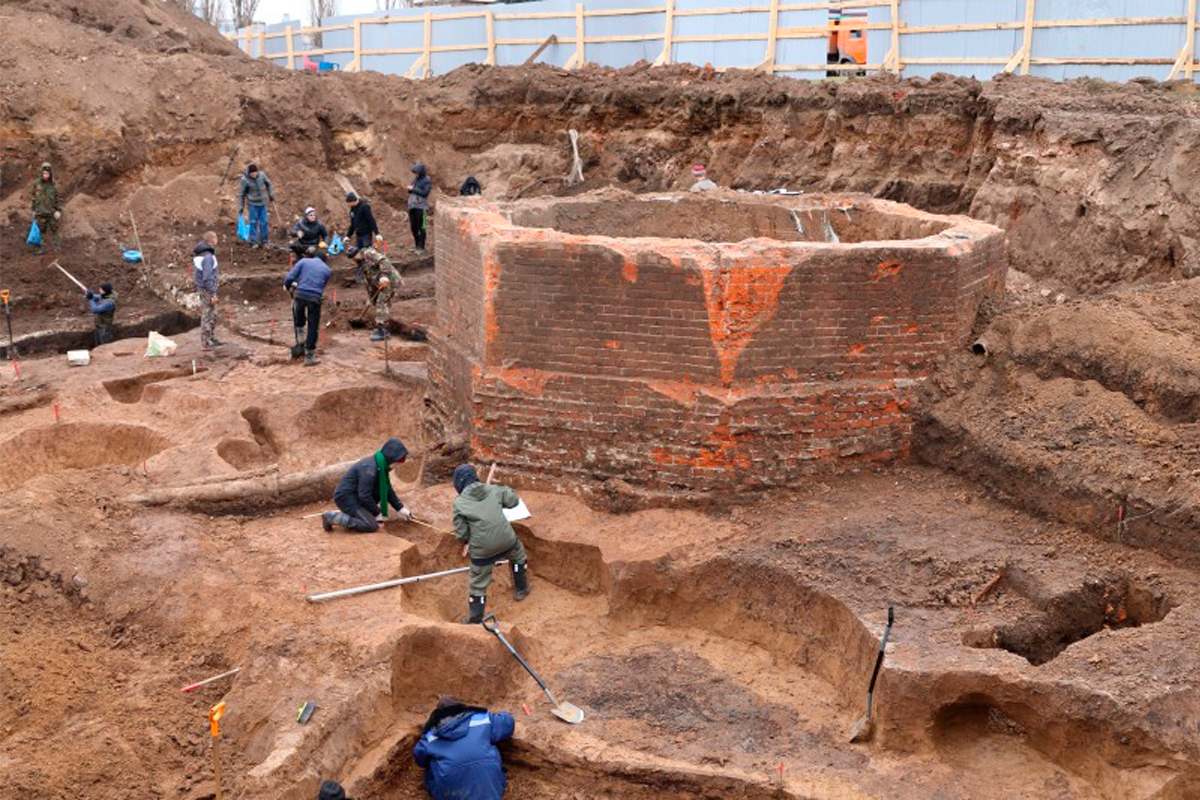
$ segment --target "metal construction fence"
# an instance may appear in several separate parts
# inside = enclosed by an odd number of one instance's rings
[[[719,71],[734,68],[753,69],[800,78],[823,78],[831,71],[885,70],[904,76],[927,76],[939,71],[985,79],[1001,71],[1063,79],[1086,76],[1118,81],[1139,77],[1199,80],[1197,0],[848,0],[844,2],[786,2],[774,0],[688,0],[543,0],[516,5],[442,6],[395,9],[362,16],[327,18],[319,28],[285,23],[252,26],[229,35],[247,54],[291,68],[369,70],[415,78],[443,74],[464,64],[519,65],[537,60],[572,70],[588,63],[620,68],[637,62],[710,64]],[[826,64],[831,12],[866,18],[855,25],[866,39],[866,64]]]

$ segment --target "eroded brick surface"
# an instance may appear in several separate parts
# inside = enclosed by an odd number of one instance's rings
[[[716,238],[737,238],[737,214],[745,214],[744,236],[759,235],[765,226],[777,237],[728,242],[681,238],[618,238],[612,234],[641,232],[631,205],[643,205],[648,229],[662,230],[664,199],[607,192],[564,200],[569,212],[570,234],[553,228],[563,212],[551,199],[499,204],[476,200],[444,202],[437,211],[437,321],[433,338],[431,408],[441,424],[466,435],[476,456],[528,472],[598,479],[616,477],[654,489],[726,490],[783,484],[798,477],[877,464],[908,455],[911,427],[908,407],[916,386],[931,374],[938,357],[965,340],[983,297],[1002,293],[1006,263],[1002,230],[966,218],[932,216],[901,205],[859,197],[768,198],[740,195],[670,201],[682,238],[711,214],[723,214]],[[831,226],[846,243],[825,241]],[[918,237],[869,242],[873,235]]]

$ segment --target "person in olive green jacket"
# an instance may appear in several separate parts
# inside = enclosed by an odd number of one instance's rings
[[[492,579],[493,567],[496,561],[507,559],[513,576],[516,600],[522,600],[529,594],[528,564],[526,552],[502,510],[518,506],[519,499],[515,491],[508,486],[482,484],[475,469],[468,464],[462,464],[453,472],[453,484],[459,495],[453,502],[453,525],[456,538],[463,544],[463,557],[470,556],[468,617],[462,620],[465,625],[482,623],[486,601],[486,593]]]
[[[53,179],[51,164],[47,162],[41,165],[40,177],[32,185],[30,191],[31,206],[34,217],[43,236],[43,243],[49,239],[56,248],[60,245],[59,224],[61,217],[62,200]]]

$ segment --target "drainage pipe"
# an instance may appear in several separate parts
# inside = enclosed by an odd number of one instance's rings
[[[448,570],[420,575],[324,593],[307,596],[307,602],[315,602],[379,590],[445,576],[462,573],[469,571],[470,567],[461,567]],[[506,560],[501,560],[493,563],[497,565],[510,563]]]

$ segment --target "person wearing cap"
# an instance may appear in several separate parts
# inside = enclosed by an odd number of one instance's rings
[[[275,197],[272,183],[266,174],[260,170],[256,163],[250,163],[241,179],[239,214],[245,213],[247,222],[250,227],[250,242],[252,247],[266,246],[268,240],[268,202],[274,202]]]
[[[349,192],[346,196],[346,201],[349,207],[350,220],[345,239],[354,241],[354,246],[360,249],[371,246],[375,240],[381,238],[379,229],[369,203],[354,192]]]
[[[329,240],[328,229],[318,219],[316,209],[310,206],[305,209],[303,218],[295,222],[291,230],[291,235],[295,240],[292,244],[292,251],[302,255],[309,247],[322,248]]]
[[[695,182],[689,191],[696,192],[701,192],[714,190],[719,188],[718,185],[707,177],[707,171],[705,165],[697,164],[692,167],[692,172]]]
[[[317,800],[354,800],[347,796],[344,789],[341,784],[333,780],[326,780],[320,785]]]
[[[305,357],[304,366],[314,366],[320,363],[315,356],[323,298],[323,291],[333,272],[325,261],[317,257],[317,248],[314,244],[306,250],[304,257],[296,261],[284,278],[284,288],[292,293],[294,326],[297,340],[304,337]],[[307,322],[307,336],[304,335]]]
[[[100,292],[96,293],[89,290],[85,294],[90,312],[94,315],[95,322],[94,343],[98,346],[112,342],[114,338],[113,327],[117,296],[111,283],[105,282],[100,285]]]
[[[404,463],[409,451],[398,438],[392,437],[375,453],[354,463],[336,486],[333,499],[339,510],[322,513],[322,526],[326,532],[331,532],[336,524],[350,531],[363,532],[375,532],[386,519],[389,507],[396,509],[398,518],[404,521],[413,519],[413,513],[400,499],[391,487],[390,472],[393,464]]]
[[[490,585],[495,561],[508,560],[514,584],[514,600],[521,601],[529,594],[528,562],[526,552],[503,511],[517,506],[520,501],[515,491],[508,486],[481,483],[475,469],[470,464],[463,464],[454,469],[452,481],[458,495],[452,505],[454,535],[463,546],[462,555],[470,558],[468,608],[469,616],[461,621],[465,624],[479,624],[483,620],[487,590]]]
[[[62,214],[62,199],[53,178],[52,165],[45,161],[41,166],[39,176],[30,187],[30,197],[32,213],[45,241],[49,240],[56,249],[60,245],[59,224]],[[46,252],[44,246],[40,252]]]
[[[429,197],[433,188],[432,179],[428,176],[425,164],[417,162],[410,170],[416,176],[412,184],[408,188],[408,206],[411,230],[414,238],[414,250],[419,253],[424,252],[426,241],[427,215],[429,207]]]
[[[390,305],[395,293],[402,284],[402,277],[390,259],[372,247],[358,248],[352,246],[346,250],[345,254],[354,261],[365,283],[369,301],[375,307],[375,328],[370,337],[371,341],[381,341],[387,338],[388,334],[387,326],[390,319]]]
[[[201,312],[200,331],[201,348],[207,350],[222,345],[215,337],[215,330],[217,318],[216,309],[218,302],[219,266],[215,253],[218,237],[214,231],[206,231],[193,248],[193,270],[194,286],[200,301]]]
[[[425,724],[413,752],[415,763],[425,771],[425,786],[433,800],[500,800],[505,793],[507,781],[500,752],[495,745],[511,738],[515,730],[515,720],[509,712],[488,712],[486,708],[467,704],[453,696],[441,696]]]

